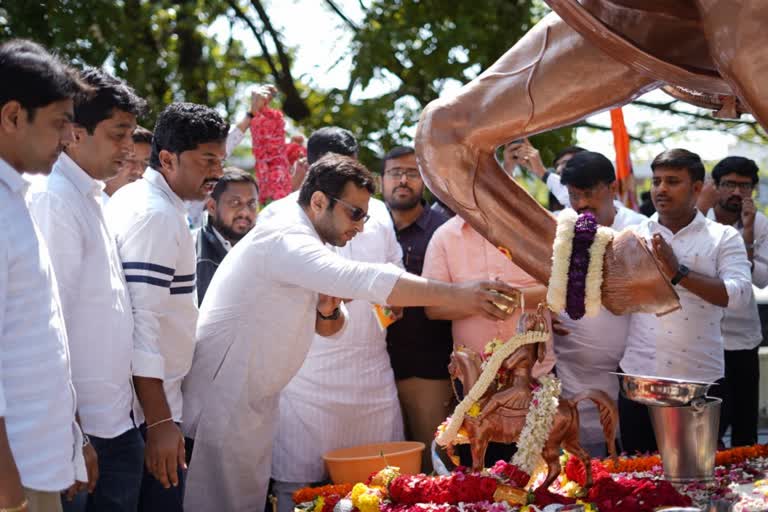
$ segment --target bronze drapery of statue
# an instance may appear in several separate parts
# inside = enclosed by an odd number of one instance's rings
[[[554,12],[545,17],[493,65],[451,97],[443,97],[430,103],[422,114],[416,137],[417,158],[427,186],[443,201],[495,245],[508,248],[514,262],[542,283],[548,284],[556,220],[502,170],[495,158],[495,148],[511,141],[573,123],[593,113],[625,104],[644,93],[662,86],[675,97],[718,108],[721,116],[749,111],[764,127],[768,126],[768,94],[759,94],[768,82],[768,38],[764,26],[768,18],[768,0],[546,0]],[[602,304],[615,315],[637,311],[663,313],[678,308],[677,296],[642,240],[627,231],[618,234],[605,254]]]

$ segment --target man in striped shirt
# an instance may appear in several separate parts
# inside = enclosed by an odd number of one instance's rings
[[[205,200],[221,175],[228,126],[216,112],[207,107],[189,103],[175,103],[166,108],[160,115],[155,126],[150,164],[141,179],[122,188],[109,200],[106,213],[108,223],[116,239],[132,303],[134,323],[134,383],[143,410],[145,442],[145,470],[140,501],[140,511],[180,512],[182,507],[185,461],[184,439],[178,426],[182,413],[181,382],[191,366],[195,343],[195,328],[198,312],[195,291],[195,244],[187,225],[184,200]]]

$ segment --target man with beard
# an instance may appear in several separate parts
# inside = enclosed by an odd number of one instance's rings
[[[211,197],[207,200],[208,222],[197,234],[197,285],[198,305],[202,303],[209,284],[218,266],[229,251],[254,225],[258,208],[258,190],[254,178],[244,170],[234,167],[227,167],[211,193]]]
[[[656,213],[635,228],[636,233],[647,240],[664,273],[679,294],[681,309],[660,317],[652,314],[632,314],[625,352],[620,364],[621,371],[632,374],[674,378],[703,382],[718,382],[724,375],[723,342],[720,323],[725,309],[741,310],[749,304],[752,293],[749,263],[742,238],[735,229],[706,218],[695,206],[703,185],[705,171],[699,155],[683,149],[669,149],[656,156],[650,165],[653,175],[651,193]],[[624,450],[630,453],[656,451],[656,442],[647,407],[619,396],[621,436]],[[721,386],[712,386],[710,396],[722,396]]]
[[[619,386],[616,377],[610,373],[615,371],[624,352],[629,324],[629,316],[617,316],[602,308],[598,316],[574,321],[565,314],[560,315],[560,324],[568,334],[555,334],[554,347],[557,358],[556,368],[558,376],[561,380],[563,397],[572,398],[580,392],[590,389],[600,389],[618,401]],[[623,206],[615,200],[617,185],[613,165],[604,155],[595,152],[583,151],[572,155],[563,168],[560,176],[562,184],[568,188],[570,206],[579,213],[591,212],[599,224],[619,231],[645,221],[646,217]],[[603,431],[595,404],[582,402],[579,406],[580,418],[580,438],[582,446],[594,457],[604,457],[607,451]]]
[[[143,410],[142,432],[145,438],[145,470],[141,488],[140,511],[180,512],[182,508],[185,460],[184,439],[178,425],[182,416],[181,382],[191,366],[195,345],[195,329],[198,313],[195,291],[195,251],[194,240],[188,228],[184,200],[206,200],[222,172],[228,126],[212,108],[191,103],[174,103],[161,112],[155,125],[150,164],[141,179],[122,188],[112,197],[107,206],[107,222],[116,241],[131,299],[134,322],[134,341],[133,368],[135,389]]]
[[[103,200],[105,205],[108,199],[120,188],[141,178],[145,170],[148,166],[151,152],[152,132],[138,125],[132,134],[133,144],[133,151],[124,159],[121,167],[116,176],[107,180],[105,183]]]
[[[406,427],[406,434],[409,439],[423,442],[429,448],[436,429],[449,413],[452,391],[447,368],[452,349],[451,322],[428,320],[422,307],[404,308],[402,318],[390,326],[387,333],[387,346],[396,381],[398,395]],[[422,198],[425,187],[418,169],[414,148],[407,147],[395,147],[385,155],[382,182],[383,198],[392,216],[398,241],[403,252],[406,271],[421,276],[427,246],[435,230],[450,218],[447,214],[430,208]],[[430,450],[424,450],[422,461],[422,472],[431,473]]]
[[[725,380],[723,384],[724,400],[721,412],[720,435],[731,425],[731,446],[750,446],[757,442],[758,405],[759,393],[759,367],[758,348],[762,340],[761,325],[756,302],[753,293],[748,304],[740,309],[727,309],[721,323],[725,352]],[[754,161],[743,157],[733,156],[724,159],[713,168],[712,175],[717,194],[717,204],[707,212],[707,217],[725,225],[733,226],[740,232],[752,267],[752,283],[761,289],[768,285],[768,220],[764,214],[757,211],[752,196],[754,189],[758,182],[758,167]]]

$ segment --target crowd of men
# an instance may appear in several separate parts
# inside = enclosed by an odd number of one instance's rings
[[[294,182],[294,192],[259,211],[259,187],[252,174],[223,164],[275,91],[263,86],[254,94],[249,114],[232,127],[210,106],[174,102],[162,111],[152,132],[137,126],[147,107],[131,86],[98,68],[77,71],[32,41],[14,40],[0,45],[0,85],[0,271],[0,511],[101,511],[262,510],[270,485],[281,512],[290,512],[294,490],[327,479],[321,455],[332,449],[408,438],[426,443],[422,470],[433,471],[429,448],[437,426],[449,415],[455,398],[447,367],[452,347],[462,345],[480,353],[491,339],[505,340],[517,332],[522,298],[530,310],[546,299],[546,289],[438,201],[429,205],[413,148],[397,146],[384,155],[377,177],[357,160],[358,141],[343,127],[322,127],[307,139],[307,160]],[[768,286],[768,221],[751,199],[759,178],[756,163],[743,157],[727,157],[713,168],[709,185],[701,158],[685,149],[668,149],[652,160],[651,200],[656,212],[649,218],[618,203],[615,169],[605,156],[575,146],[562,150],[548,171],[535,148],[526,141],[506,145],[503,162],[509,174],[518,164],[543,179],[552,194],[551,203],[594,214],[599,224],[618,230],[630,228],[645,238],[680,297],[681,310],[661,317],[644,314],[616,316],[603,309],[598,317],[573,322],[565,315],[551,319],[554,335],[532,372],[535,377],[556,371],[567,398],[591,387],[606,391],[619,402],[622,446],[627,453],[657,449],[646,408],[620,397],[614,371],[718,383],[711,394],[724,398],[721,437],[730,426],[733,446],[757,442],[760,322],[752,286]],[[581,442],[596,457],[606,452],[597,410],[583,406]],[[374,312],[375,306],[391,306],[397,321],[382,329]],[[514,445],[491,445],[486,462],[512,456]],[[198,230],[189,229],[196,204],[205,210]]]

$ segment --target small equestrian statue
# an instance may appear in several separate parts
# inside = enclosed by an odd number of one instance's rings
[[[532,376],[532,369],[535,363],[544,359],[546,348],[544,341],[522,345],[509,355],[502,364],[503,371],[498,372],[493,382],[478,401],[480,413],[474,416],[470,414],[464,416],[462,427],[466,431],[471,449],[473,471],[479,471],[483,469],[488,442],[517,443],[526,424],[526,416],[532,400],[532,390],[539,381]],[[579,442],[579,415],[577,405],[583,400],[590,400],[597,406],[606,441],[611,456],[616,457],[614,442],[618,417],[618,411],[615,403],[606,392],[598,390],[587,390],[570,399],[559,399],[549,435],[542,450],[542,456],[548,467],[547,477],[542,485],[546,489],[554,482],[561,470],[559,459],[561,447],[585,463],[587,488],[592,485],[591,465],[589,455]],[[482,359],[476,352],[460,346],[452,354],[449,369],[453,381],[458,380],[466,394],[475,384],[482,374]],[[519,323],[525,332],[550,333],[544,313],[544,306],[540,305],[538,311],[533,315],[524,314]],[[449,444],[445,449],[453,459],[453,445]]]

